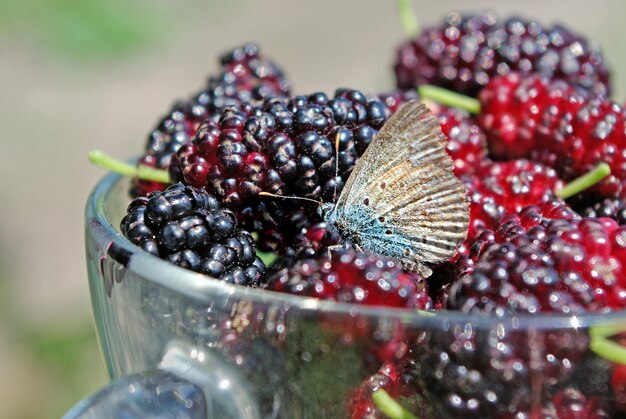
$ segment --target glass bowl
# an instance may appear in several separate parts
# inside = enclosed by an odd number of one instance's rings
[[[300,297],[228,284],[166,263],[134,246],[117,231],[128,204],[128,181],[110,173],[95,187],[86,207],[86,257],[98,338],[110,378],[119,378],[167,366],[173,349],[183,356],[171,371],[194,372],[194,382],[201,382],[207,395],[232,407],[231,417],[294,418],[348,418],[356,389],[402,346],[410,348],[411,360],[405,370],[408,392],[396,398],[421,418],[455,417],[461,412],[468,417],[539,417],[540,412],[551,412],[565,402],[581,399],[579,405],[606,405],[608,415],[617,415],[610,380],[615,364],[607,358],[620,353],[616,343],[607,337],[626,326],[626,312],[577,316],[549,315],[498,317],[444,311],[433,313],[370,307]]]

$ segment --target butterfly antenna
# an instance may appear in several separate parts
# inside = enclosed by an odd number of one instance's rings
[[[339,161],[339,151],[340,135],[340,131],[338,131],[335,137],[335,149],[336,153],[335,158],[335,183],[333,195],[333,203],[337,202],[338,181]]]
[[[296,196],[289,196],[279,195],[267,192],[259,192],[258,195],[261,196],[265,196],[275,198],[287,199],[302,200],[312,202],[318,205],[323,205],[323,202],[308,198]]]

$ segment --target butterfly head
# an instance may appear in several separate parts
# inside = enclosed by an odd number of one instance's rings
[[[335,209],[335,204],[331,203],[321,203],[318,208],[318,213],[322,218],[328,225],[335,225],[335,218],[336,214]]]

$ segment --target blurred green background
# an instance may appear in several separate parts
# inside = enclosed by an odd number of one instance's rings
[[[294,2],[286,0],[248,1],[82,0],[1,0],[0,11],[0,139],[3,161],[0,167],[2,204],[0,208],[0,408],[1,418],[54,418],[107,382],[93,330],[83,251],[83,209],[88,193],[103,172],[87,164],[86,153],[96,147],[123,158],[139,154],[148,132],[176,98],[186,97],[203,86],[207,76],[216,70],[218,54],[248,41],[258,41],[263,51],[285,69],[296,93],[331,91],[340,86],[356,87],[369,94],[393,87],[391,68],[395,47],[403,38],[392,1],[360,0]],[[626,52],[622,44],[626,11],[621,0],[573,1],[472,1],[471,9],[496,9],[502,17],[517,12],[545,23],[563,22],[601,43],[614,73],[615,97],[621,101],[626,93]],[[422,23],[438,22],[448,10],[469,10],[469,1],[413,1]]]

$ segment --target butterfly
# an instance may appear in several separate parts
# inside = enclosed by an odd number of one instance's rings
[[[337,201],[320,205],[320,213],[326,223],[337,231],[340,237],[360,251],[381,255],[396,260],[407,270],[417,272],[426,278],[432,274],[432,270],[425,264],[445,261],[454,255],[456,249],[466,237],[469,225],[469,207],[465,188],[453,173],[453,162],[445,150],[446,139],[441,130],[439,121],[424,104],[412,101],[405,104],[391,116],[378,133],[354,167]]]
[[[266,192],[258,193],[263,196],[311,201],[319,205],[319,213],[330,228],[334,229],[344,242],[363,252],[381,255],[399,261],[405,270],[418,272],[424,279],[432,275],[432,269],[425,264],[445,261],[454,255],[456,249],[466,238],[469,226],[469,206],[465,187],[453,173],[453,162],[445,150],[446,139],[441,130],[439,121],[424,104],[411,100],[398,109],[383,126],[355,165],[336,203],[323,203],[309,198],[277,195]]]

